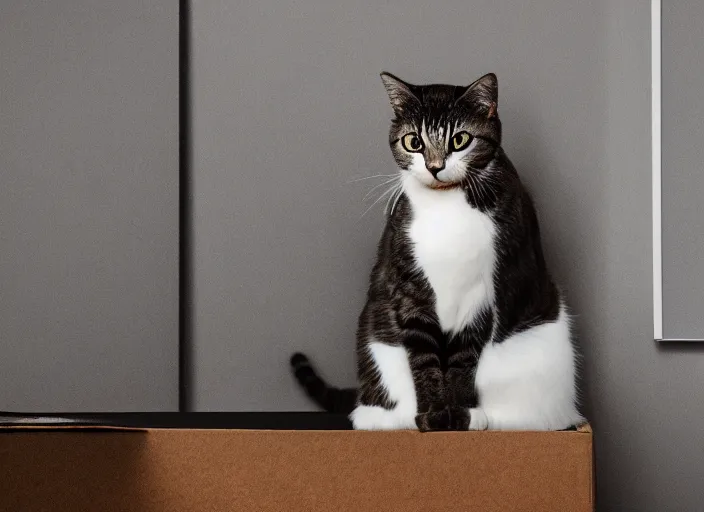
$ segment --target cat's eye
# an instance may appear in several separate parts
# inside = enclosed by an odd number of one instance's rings
[[[403,136],[402,140],[402,144],[405,150],[411,152],[418,152],[422,150],[423,144],[419,136],[415,133],[410,133]]]
[[[459,151],[463,149],[472,141],[473,137],[467,132],[463,131],[456,134],[452,137],[452,151]]]

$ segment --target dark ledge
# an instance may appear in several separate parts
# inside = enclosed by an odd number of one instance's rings
[[[210,412],[182,413],[174,412],[140,413],[13,413],[0,411],[0,426],[95,426],[138,428],[218,429],[254,429],[277,430],[351,430],[351,424],[345,415],[319,412]]]

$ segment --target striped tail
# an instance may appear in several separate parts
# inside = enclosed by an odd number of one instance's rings
[[[295,353],[291,358],[291,364],[296,378],[308,396],[323,409],[328,412],[348,414],[352,412],[356,405],[356,400],[357,390],[353,388],[342,389],[330,386],[322,380],[311,364],[307,356],[301,353]]]

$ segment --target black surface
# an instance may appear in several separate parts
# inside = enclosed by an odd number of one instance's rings
[[[351,424],[345,415],[313,412],[254,412],[148,413],[143,413],[47,414],[36,413],[26,414],[0,412],[0,426],[32,425],[37,426],[106,426],[136,428],[222,429],[308,430],[352,430]]]
[[[90,427],[120,427],[140,429],[153,428],[198,429],[250,429],[273,430],[352,430],[352,424],[345,415],[322,412],[217,412],[181,413],[177,412],[155,413],[67,413],[63,414],[47,413],[14,413],[0,411],[0,427],[14,426],[20,428],[24,426],[69,427],[73,426]],[[577,425],[563,430],[576,431]],[[3,432],[13,431],[4,428]]]

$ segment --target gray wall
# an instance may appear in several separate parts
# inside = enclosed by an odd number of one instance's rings
[[[288,354],[297,348],[309,351],[329,378],[340,384],[353,383],[353,335],[383,217],[378,206],[362,218],[362,197],[376,180],[347,184],[353,177],[392,172],[392,160],[385,142],[389,110],[377,73],[385,68],[411,81],[466,83],[489,70],[499,73],[500,111],[505,127],[505,146],[536,197],[550,263],[570,299],[584,353],[585,405],[595,429],[599,511],[698,511],[704,502],[704,403],[699,395],[704,383],[704,346],[657,346],[652,340],[652,278],[650,154],[650,2],[631,0],[513,2],[503,1],[279,2],[230,2],[210,0],[197,3],[194,10],[194,222],[195,228],[194,405],[197,410],[278,410],[311,408],[294,386],[286,367]]]
[[[619,0],[610,3],[607,11],[609,55],[606,64],[609,103],[604,132],[607,160],[605,196],[592,207],[606,212],[598,246],[584,255],[601,260],[602,271],[599,281],[599,300],[587,311],[580,312],[584,321],[589,314],[591,325],[583,342],[588,345],[586,363],[589,395],[596,432],[598,499],[602,510],[625,511],[701,511],[704,500],[704,405],[700,391],[704,385],[704,346],[658,346],[652,340],[652,275],[650,151],[650,21],[649,2]]]
[[[0,303],[0,410],[31,411],[104,411],[175,410],[178,399],[178,2],[158,2],[91,0],[59,2],[4,0],[0,9]]]
[[[704,74],[701,63],[704,52],[704,2],[697,0],[664,0],[662,16],[662,157],[663,281],[663,334],[665,338],[693,338],[704,339],[704,272],[704,237],[704,217],[701,206],[701,197],[704,190],[704,120]]]

